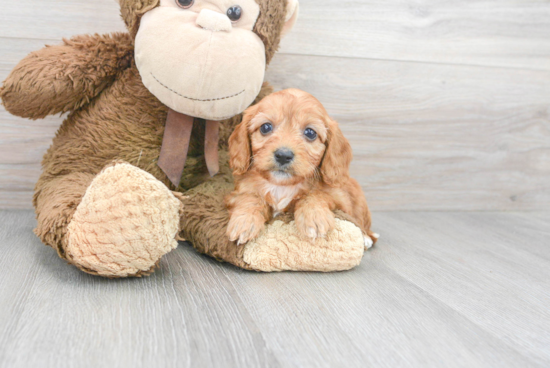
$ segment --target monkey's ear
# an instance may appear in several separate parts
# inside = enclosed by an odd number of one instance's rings
[[[160,4],[160,0],[114,0],[119,3],[122,17],[129,31],[134,39],[139,28],[140,20],[143,15],[147,12],[158,6]]]
[[[293,28],[297,20],[299,12],[299,4],[298,0],[285,0],[287,1],[286,10],[285,23],[283,27],[281,35],[284,36]]]
[[[257,112],[257,105],[246,110],[241,123],[237,125],[229,139],[229,154],[230,158],[229,163],[234,175],[242,175],[247,172],[251,164],[251,145],[248,128],[250,122]]]

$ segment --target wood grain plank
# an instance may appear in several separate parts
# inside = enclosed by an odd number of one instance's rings
[[[34,191],[34,187],[40,175],[40,163],[33,163],[31,164],[0,164],[0,193],[0,208],[27,209],[32,208],[32,199]]]
[[[346,0],[335,3],[330,0],[300,0],[301,14],[296,27],[283,44],[281,51],[285,53],[411,61],[420,61],[438,63],[496,66],[550,70],[550,2],[542,0],[485,0],[467,1],[445,0],[399,0],[395,1],[377,0]]]
[[[351,172],[363,186],[372,207],[379,210],[437,210],[546,209],[550,204],[550,73],[490,68],[333,58],[277,55],[266,78],[278,88],[296,87],[314,93],[340,125],[352,145],[355,157]]]
[[[35,184],[40,174],[40,163],[45,152],[51,144],[52,139],[63,120],[64,116],[50,116],[44,119],[34,121],[13,116],[0,105],[0,208],[6,208],[27,209],[32,207],[32,196]],[[4,80],[16,64],[29,53],[48,45],[55,45],[60,41],[49,41],[41,39],[20,39],[0,38],[0,81]]]
[[[120,15],[119,5],[116,0],[97,0],[93,1],[77,0],[47,0],[43,1],[29,0],[21,0],[17,2],[4,1],[2,5],[3,10],[0,14],[0,37],[37,39],[46,40],[59,40],[64,37],[86,33],[106,33],[118,31],[127,31]]]
[[[19,61],[33,51],[38,50],[47,45],[52,45],[61,44],[61,38],[52,40],[44,39],[22,38],[10,38],[0,37],[0,48],[2,52],[0,55],[0,76],[2,81],[6,78],[8,74]]]
[[[472,213],[408,213],[387,213],[378,215],[378,230],[383,234],[387,234],[384,241],[392,247],[391,254],[379,255],[385,258],[382,262],[404,278],[444,303],[511,347],[528,357],[537,366],[546,366],[550,358],[550,312],[547,307],[550,302],[550,272],[548,254],[548,233],[550,227],[548,222],[531,225],[531,214],[522,215],[499,213],[488,214]],[[539,253],[543,248],[545,255]],[[414,263],[415,267],[406,266]],[[536,231],[528,231],[534,227]]]
[[[276,330],[267,336],[267,344],[281,359],[282,365],[315,366],[311,361],[313,356],[319,357],[318,367],[344,366],[355,367],[375,366],[380,367],[428,367],[433,366],[466,367],[517,366],[528,362],[520,351],[508,346],[459,313],[381,264],[367,254],[358,269],[340,274],[315,275],[289,274],[281,275],[282,280],[274,280],[264,275],[239,275],[233,278],[235,287],[243,294],[242,298],[262,330]],[[501,351],[507,351],[507,357],[502,360]],[[432,263],[421,265],[432,270]],[[382,248],[379,252],[392,251]]]
[[[494,68],[458,66],[287,55],[277,55],[266,77],[278,88],[297,87],[313,93],[324,103],[330,114],[339,121],[355,152],[352,173],[362,184],[372,208],[379,210],[451,209],[460,210],[544,210],[550,202],[550,73],[542,71],[526,71]],[[13,117],[4,111],[0,113],[0,163],[3,171],[0,180],[2,202],[9,207],[21,207],[6,190],[32,190],[38,171],[26,172],[27,168],[34,171],[62,119],[55,117],[42,121],[29,121]]]
[[[353,171],[368,192],[370,202],[374,209],[545,209],[549,204],[548,169],[548,99],[550,87],[548,74],[525,71],[411,63],[380,62],[346,58],[314,58],[306,56],[278,55],[267,77],[278,87],[299,87],[318,95],[341,122],[352,141],[356,155]],[[0,79],[4,79],[15,63],[31,51],[56,42],[63,34],[89,32],[95,26],[100,33],[123,27],[114,1],[103,0],[93,3],[78,1],[39,2],[24,0],[19,4],[8,4],[0,17],[0,34],[9,38],[0,38]],[[0,108],[0,206],[18,208],[28,205],[40,160],[62,118],[51,117],[43,121],[30,122],[13,117]],[[397,9],[434,17],[476,14],[480,17],[502,17],[507,32],[496,26],[495,34],[520,35],[514,28],[524,17],[512,22],[511,15],[538,13],[525,29],[532,41],[539,45],[543,56],[546,47],[538,32],[549,24],[541,21],[546,15],[547,2],[506,0],[497,11],[486,12],[490,4],[485,1],[460,6],[464,10],[456,11],[457,2],[419,3],[366,1],[348,1],[347,9],[356,9],[349,21],[358,23],[366,15],[405,24],[410,20]],[[302,17],[307,22],[333,16],[337,24],[344,20],[341,10],[328,11],[329,2],[302,2]],[[292,46],[297,35],[293,35],[286,40],[283,49],[293,53]],[[33,39],[10,38],[14,34],[1,32],[24,29],[17,37],[26,35]],[[476,35],[475,28],[460,31],[470,33],[466,39]],[[366,56],[338,52],[333,54],[348,56]],[[15,18],[18,26],[6,27]],[[328,46],[335,43],[325,34]],[[345,45],[345,40],[338,39],[337,45]],[[53,27],[40,23],[52,21]],[[301,44],[299,50],[307,50]]]
[[[148,366],[209,367],[366,367],[544,367],[550,364],[549,316],[550,286],[547,240],[549,213],[447,213],[398,212],[373,214],[375,227],[382,235],[380,242],[366,254],[361,265],[352,271],[328,274],[310,273],[284,273],[266,274],[244,271],[197,254],[185,243],[163,258],[160,268],[149,278],[108,280],[84,274],[58,258],[54,250],[42,245],[31,232],[35,222],[31,211],[0,211],[0,342],[0,366],[85,367],[110,366],[139,368]]]
[[[509,67],[550,70],[550,2],[543,0],[482,0],[465,2],[461,1],[409,0],[388,1],[382,0],[347,0],[336,3],[331,0],[300,0],[300,19],[292,33],[284,41],[281,49],[283,53],[395,60],[422,61],[438,63],[503,66]],[[3,4],[0,16],[0,37],[27,38],[56,40],[80,33],[103,33],[126,30],[119,16],[118,6],[114,0],[97,0],[92,2],[84,0],[20,0]]]
[[[218,265],[194,253],[189,246],[174,252],[163,260],[161,269],[151,277],[141,279],[111,280],[86,275],[59,259],[53,250],[42,245],[31,231],[34,221],[29,211],[1,213],[0,246],[5,256],[1,258],[0,299],[0,365],[12,367],[40,366],[45,367],[93,367],[102,366],[135,367],[161,366],[174,367],[269,367],[276,366],[276,359],[263,349],[261,336],[247,318],[246,312],[232,287],[223,281],[224,277]]]

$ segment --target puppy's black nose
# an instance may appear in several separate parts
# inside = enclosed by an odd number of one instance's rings
[[[280,148],[275,151],[274,155],[277,162],[277,163],[281,165],[285,165],[291,162],[294,158],[294,154],[290,149],[286,148]]]

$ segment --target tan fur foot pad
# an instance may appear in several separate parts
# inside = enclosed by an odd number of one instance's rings
[[[106,168],[93,180],[68,227],[68,239],[65,251],[68,259],[78,267],[89,273],[110,277],[139,276],[150,272],[163,255],[177,247],[175,237],[178,231],[182,204],[165,185],[146,172],[132,165],[125,163],[117,163]]]
[[[326,238],[320,238],[313,242],[301,238],[298,233],[294,221],[286,224],[282,221],[275,221],[265,229],[263,233],[256,239],[246,244],[244,252],[244,261],[256,270],[267,272],[292,270],[297,271],[314,271],[327,272],[348,270],[360,264],[365,248],[364,240],[361,230],[350,222],[339,219],[335,219],[335,229],[330,232]]]

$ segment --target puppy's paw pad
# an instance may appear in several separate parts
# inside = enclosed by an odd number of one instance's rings
[[[265,219],[259,215],[249,214],[242,214],[238,215],[234,215],[232,216],[228,225],[227,234],[229,240],[233,241],[237,241],[237,245],[244,244],[253,239],[256,238],[264,227]]]
[[[312,209],[308,208],[307,210],[303,210],[296,214],[295,215],[296,226],[301,234],[306,237],[313,240],[320,238],[325,238],[330,231],[334,228],[334,215],[330,210],[322,208],[320,209]]]
[[[308,237],[313,239],[317,238],[317,233],[314,227],[308,227],[306,233]]]

